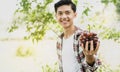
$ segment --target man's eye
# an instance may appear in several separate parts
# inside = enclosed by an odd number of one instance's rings
[[[71,13],[67,11],[66,13],[67,15]]]
[[[62,15],[61,11],[59,14],[58,12],[58,15]]]

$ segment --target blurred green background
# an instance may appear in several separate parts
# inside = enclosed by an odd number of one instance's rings
[[[58,36],[62,31],[62,29],[55,19],[54,4],[59,0],[11,0],[13,1],[7,0],[1,0],[0,3],[0,72],[57,72],[58,68],[57,58],[56,51],[56,41]],[[87,0],[73,0],[73,1],[77,6],[77,12],[78,14],[74,22],[75,25],[78,26],[83,29],[88,30],[88,25],[90,25],[90,28],[92,32],[96,32],[98,35],[101,43],[100,48],[98,54],[99,57],[102,61],[102,66],[96,71],[99,72],[120,72],[120,20],[120,0],[91,0],[93,1]]]

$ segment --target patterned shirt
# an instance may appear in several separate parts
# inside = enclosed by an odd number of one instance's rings
[[[95,62],[93,66],[88,65],[85,59],[85,56],[83,52],[81,47],[80,46],[80,41],[79,40],[80,34],[84,31],[82,30],[77,27],[76,26],[76,31],[74,32],[74,36],[73,47],[74,53],[78,62],[80,66],[80,71],[83,72],[94,72],[98,67],[99,65],[100,67],[101,63],[100,59],[97,58],[97,55],[95,55]],[[62,46],[64,33],[62,33],[58,39],[57,42],[57,46],[56,44],[57,48],[58,61],[59,65],[59,72],[63,72],[62,63]]]

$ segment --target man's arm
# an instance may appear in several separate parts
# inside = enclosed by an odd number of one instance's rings
[[[88,42],[86,42],[86,45],[84,49],[83,45],[82,43],[83,52],[85,56],[85,61],[84,59],[83,66],[84,66],[86,70],[88,70],[92,72],[94,72],[98,67],[99,65],[100,67],[101,63],[100,59],[97,58],[97,55],[96,55],[99,48],[100,43],[98,42],[97,41],[97,45],[94,51],[93,45],[93,41],[90,42],[91,46],[90,44],[90,50],[88,50]]]
[[[83,66],[86,72],[94,72],[96,69],[97,71],[97,69],[101,64],[101,63],[100,59],[97,58],[97,54],[94,58],[95,58],[95,61],[91,64],[88,63],[86,59],[85,57],[85,59],[82,63]]]

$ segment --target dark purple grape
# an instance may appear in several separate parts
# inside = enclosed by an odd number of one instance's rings
[[[90,50],[90,41],[94,40],[93,41],[94,49],[96,48],[98,40],[97,34],[96,33],[84,31],[81,35],[80,38],[80,42],[83,43],[84,49],[85,47],[85,45],[87,41],[89,42],[88,45],[88,50]]]

